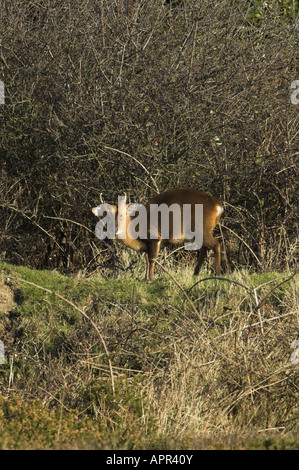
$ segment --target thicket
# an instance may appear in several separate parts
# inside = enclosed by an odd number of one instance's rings
[[[99,202],[100,193],[108,203],[124,192],[134,201],[144,202],[156,192],[175,187],[193,187],[209,191],[225,203],[222,231],[230,267],[247,264],[264,269],[294,268],[298,243],[298,108],[290,100],[292,81],[298,79],[298,53],[299,49],[298,8],[294,1],[276,1],[270,2],[239,0],[194,1],[130,0],[92,0],[80,1],[36,0],[28,2],[1,0],[0,78],[5,86],[5,104],[0,106],[1,133],[0,140],[0,222],[1,228],[0,251],[3,260],[38,268],[58,268],[65,271],[96,268],[95,248],[102,245],[94,236],[95,219],[89,209]],[[104,244],[102,258],[104,264],[112,256]]]
[[[88,277],[80,275],[63,275],[53,270],[31,270],[26,267],[0,263],[0,337],[5,345],[5,363],[0,366],[0,448],[24,449],[44,448],[169,449],[246,448],[299,448],[298,366],[299,352],[297,343],[299,303],[299,277],[282,273],[259,273],[249,274],[247,270],[235,271],[228,282],[212,280],[194,284],[188,267],[179,267],[172,280],[164,271],[156,282],[147,283],[124,272],[115,279],[106,279],[99,274]],[[183,293],[188,293],[188,301]]]

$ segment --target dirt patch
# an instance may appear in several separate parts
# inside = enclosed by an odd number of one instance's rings
[[[0,340],[4,343],[6,352],[10,350],[11,346],[14,342],[16,334],[18,327],[16,324],[16,320],[18,316],[15,312],[15,310],[18,305],[17,300],[17,296],[15,290],[5,283],[4,279],[0,279]]]
[[[13,289],[7,285],[5,284],[3,280],[0,280],[0,315],[5,314],[9,314],[17,305],[16,301],[15,300],[15,295]]]

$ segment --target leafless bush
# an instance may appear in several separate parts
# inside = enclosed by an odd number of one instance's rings
[[[291,1],[287,16],[277,2],[259,2],[218,0],[214,2],[185,0],[174,2],[121,0],[57,1],[9,2],[2,0],[0,12],[3,31],[1,42],[1,78],[5,84],[6,102],[0,109],[1,128],[0,159],[2,175],[1,211],[0,215],[2,235],[0,249],[7,260],[32,266],[72,270],[93,265],[94,254],[90,242],[95,222],[89,209],[99,200],[100,192],[109,202],[125,190],[133,199],[144,201],[157,190],[187,186],[208,190],[224,201],[225,209],[223,233],[231,266],[249,264],[263,269],[294,268],[298,236],[298,109],[290,102],[290,83],[297,78],[298,40],[297,12]]]

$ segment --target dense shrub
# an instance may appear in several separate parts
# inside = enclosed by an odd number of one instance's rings
[[[2,25],[0,76],[5,85],[6,101],[0,108],[1,129],[0,156],[1,173],[0,208],[2,258],[14,263],[65,270],[94,268],[94,246],[100,244],[93,235],[95,220],[89,209],[99,201],[100,192],[109,203],[125,191],[131,199],[143,202],[154,193],[172,187],[194,187],[210,191],[225,203],[223,234],[230,265],[249,264],[263,268],[293,268],[298,234],[298,108],[290,102],[290,83],[296,79],[298,56],[298,11],[293,1],[268,2],[241,0],[194,1],[128,0],[101,1],[95,0],[9,2],[2,0],[0,12]]]

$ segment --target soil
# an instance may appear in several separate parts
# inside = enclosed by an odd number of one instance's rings
[[[16,308],[18,305],[17,299],[18,295],[16,290],[9,285],[9,279],[4,280],[0,278],[0,339],[4,344],[5,350],[5,354],[12,351],[12,347],[18,334],[19,326],[18,316],[19,316],[16,312]]]

